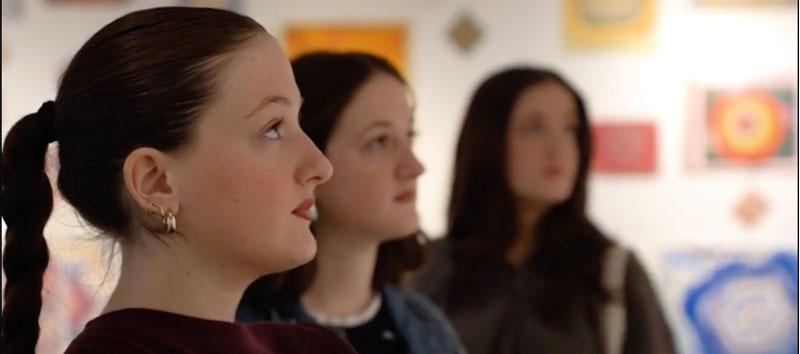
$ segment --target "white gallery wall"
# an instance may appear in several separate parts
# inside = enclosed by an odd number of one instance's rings
[[[467,103],[476,85],[489,74],[507,64],[526,63],[554,68],[565,76],[584,94],[593,120],[648,121],[656,125],[657,156],[655,173],[643,175],[594,175],[590,181],[589,213],[601,228],[639,253],[653,276],[658,276],[661,253],[671,248],[797,249],[798,221],[798,181],[796,162],[788,168],[729,168],[690,170],[686,167],[686,130],[691,111],[689,102],[690,84],[735,85],[778,78],[797,82],[798,21],[796,5],[730,8],[699,8],[693,0],[658,0],[655,40],[652,48],[568,51],[563,44],[560,0],[347,0],[325,1],[299,0],[240,1],[240,12],[255,18],[280,39],[285,25],[296,23],[343,24],[405,23],[408,29],[407,56],[409,79],[417,99],[416,121],[419,134],[415,149],[427,170],[419,180],[418,203],[423,229],[436,238],[444,232],[455,144]],[[17,17],[2,19],[2,111],[4,136],[13,122],[25,114],[36,111],[42,102],[54,98],[58,76],[76,50],[100,27],[119,16],[136,9],[179,3],[175,1],[130,0],[115,4],[54,6],[43,0],[25,0]],[[475,47],[465,53],[452,44],[447,32],[461,14],[470,14],[482,31]],[[759,222],[747,227],[735,217],[734,206],[750,191],[757,193],[767,205]],[[62,206],[56,222],[48,227],[47,236],[59,240],[87,234],[70,216],[70,211]]]

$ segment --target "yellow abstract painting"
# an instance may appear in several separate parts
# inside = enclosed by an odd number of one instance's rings
[[[381,56],[397,67],[401,73],[407,76],[408,70],[406,59],[406,31],[404,26],[398,25],[338,25],[334,26],[316,25],[307,26],[294,25],[286,28],[284,43],[288,56],[292,58],[311,51],[320,50],[343,51],[361,51]]]
[[[562,19],[566,47],[571,49],[590,48],[646,48],[652,46],[656,19],[657,0],[563,0]]]

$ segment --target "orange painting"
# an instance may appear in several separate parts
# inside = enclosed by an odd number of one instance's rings
[[[329,26],[321,25],[301,26],[289,26],[286,31],[284,44],[290,59],[311,51],[320,50],[343,51],[361,51],[377,55],[385,58],[395,66],[406,77],[408,73],[408,68],[406,62],[406,35],[405,27],[400,25],[343,25]]]

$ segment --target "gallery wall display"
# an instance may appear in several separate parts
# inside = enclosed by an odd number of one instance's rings
[[[688,249],[671,251],[665,254],[660,285],[660,295],[670,317],[670,324],[681,353],[725,354],[730,353],[797,353],[798,313],[798,259],[795,251],[776,250],[714,250]]]
[[[592,128],[593,134],[593,171],[604,173],[631,173],[646,174],[654,172],[656,168],[656,130],[654,124],[648,122],[634,123],[621,123],[606,122],[594,124]]]
[[[480,27],[473,17],[467,14],[463,14],[459,16],[450,28],[448,33],[451,43],[462,52],[469,52],[479,41],[482,35],[482,31]]]
[[[756,191],[751,190],[744,193],[736,202],[733,209],[733,214],[742,225],[746,227],[752,227],[758,225],[769,209],[768,202],[761,194]]]
[[[407,76],[408,70],[406,51],[406,29],[404,25],[398,24],[377,24],[373,25],[290,25],[286,27],[284,42],[288,56],[292,58],[307,52],[317,50],[346,51],[362,51],[382,56],[388,60]]]
[[[797,149],[796,143],[797,131],[797,92],[796,87],[788,80],[783,83],[779,82],[738,87],[695,85],[691,88],[691,102],[687,139],[688,164],[690,168],[736,166],[744,167],[791,166],[796,165]]]
[[[562,0],[562,25],[565,47],[569,49],[626,48],[648,48],[653,46],[658,0]]]

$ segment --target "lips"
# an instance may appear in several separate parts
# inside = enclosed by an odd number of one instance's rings
[[[291,213],[299,217],[310,221],[312,217],[311,209],[314,204],[314,199],[312,198],[304,201],[296,208]]]
[[[416,196],[416,190],[412,189],[404,192],[398,195],[394,198],[395,201],[403,203],[408,202],[414,201]]]
[[[557,177],[563,174],[563,169],[559,167],[553,166],[546,168],[544,175],[548,177]]]

